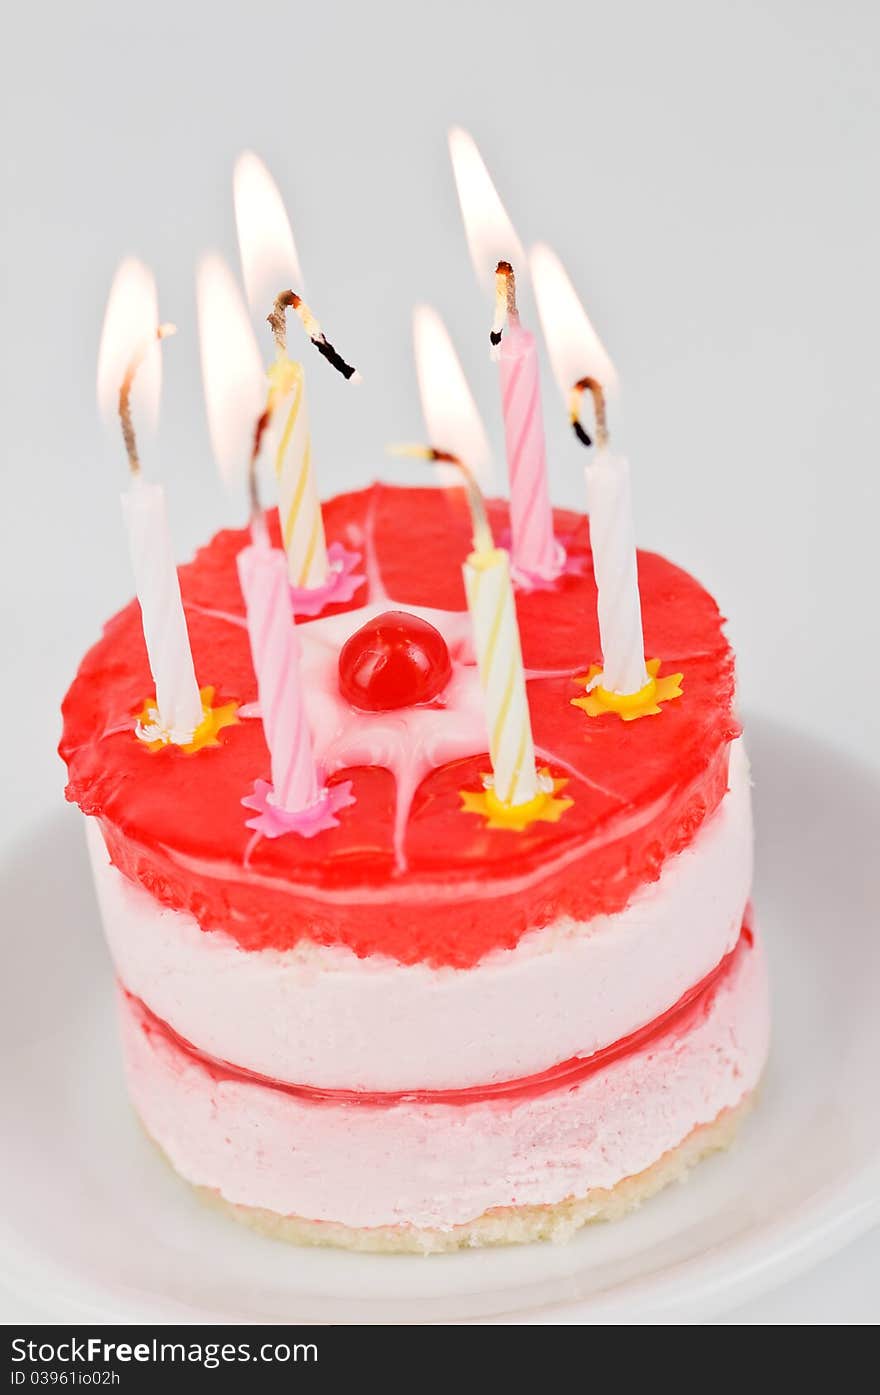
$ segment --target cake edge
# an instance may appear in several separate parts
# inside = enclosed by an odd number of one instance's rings
[[[334,1222],[279,1215],[265,1209],[229,1202],[215,1189],[187,1182],[177,1173],[162,1147],[142,1128],[171,1171],[211,1209],[269,1239],[301,1247],[329,1247],[362,1253],[439,1255],[469,1249],[549,1241],[559,1244],[569,1241],[580,1229],[597,1222],[618,1220],[673,1183],[687,1181],[693,1168],[711,1154],[728,1149],[754,1105],[761,1081],[737,1104],[722,1110],[714,1120],[696,1126],[683,1140],[638,1174],[623,1178],[611,1188],[594,1188],[581,1197],[570,1197],[558,1203],[493,1208],[472,1220],[447,1229],[400,1226],[354,1227]]]
[[[375,955],[361,961],[343,946],[302,945],[295,949],[242,951],[236,942],[202,930],[188,913],[161,906],[111,865],[94,819],[85,824],[104,931],[121,985],[200,1055],[288,1085],[384,1092],[459,1089],[528,1077],[575,1056],[590,1056],[658,1018],[717,967],[738,941],[752,883],[752,833],[748,760],[739,738],[731,752],[731,784],[719,807],[688,848],[665,864],[657,881],[636,895],[623,911],[589,922],[559,921],[528,933],[513,949],[495,952],[467,971],[403,964]],[[484,1039],[480,1063],[449,1034],[448,1023],[454,1020],[464,1041]],[[520,1025],[529,1009],[534,1017],[527,1044],[523,1042]],[[593,1025],[588,1036],[570,1026],[583,1013]],[[572,984],[591,984],[586,999]],[[288,1004],[296,998],[299,1010],[291,1017]],[[613,1012],[603,1008],[603,1000],[616,1003]],[[554,1004],[550,1017],[541,1007]]]

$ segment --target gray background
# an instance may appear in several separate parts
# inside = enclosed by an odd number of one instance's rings
[[[504,482],[494,370],[486,358],[487,308],[472,278],[448,163],[444,132],[455,121],[474,133],[524,243],[546,239],[560,252],[621,375],[640,538],[698,573],[730,617],[745,705],[778,713],[877,763],[879,668],[873,610],[877,543],[878,141],[878,9],[866,0],[627,3],[530,3],[176,4],[155,0],[147,12],[109,2],[21,9],[7,25],[4,81],[6,194],[2,370],[6,502],[2,510],[5,819],[20,826],[61,796],[62,771],[53,753],[59,699],[83,650],[131,586],[117,502],[125,471],[117,441],[107,442],[95,414],[94,369],[103,303],[117,259],[131,250],[156,268],[162,314],[178,322],[180,337],[167,346],[161,433],[143,454],[168,487],[180,557],[242,507],[223,495],[209,451],[199,375],[192,271],[199,251],[216,246],[237,266],[231,199],[231,163],[244,145],[269,163],[289,207],[310,297],[329,331],[366,377],[356,398],[329,371],[310,374],[314,442],[325,491],[407,472],[383,457],[386,441],[422,435],[410,342],[412,302],[433,301],[450,327],[495,446],[497,481]],[[759,1307],[785,1321],[878,1317],[862,1278],[880,1251],[867,1241]],[[581,463],[547,373],[545,400],[554,491],[560,502],[581,503]]]

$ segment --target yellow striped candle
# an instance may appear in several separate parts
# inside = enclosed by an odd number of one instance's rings
[[[463,570],[468,606],[471,617],[480,677],[485,699],[495,797],[505,805],[518,806],[534,800],[540,792],[534,749],[508,553],[503,549],[479,546],[467,558]]]
[[[324,585],[328,576],[328,559],[322,514],[311,459],[311,445],[303,366],[282,353],[269,370],[270,416],[281,423],[275,451],[275,464],[279,493],[278,509],[289,580],[294,587],[309,589]]]

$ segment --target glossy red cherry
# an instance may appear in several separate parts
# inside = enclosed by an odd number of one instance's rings
[[[384,711],[429,702],[441,692],[449,681],[452,671],[448,648],[441,633],[429,623],[407,612],[394,610],[385,612],[366,623],[347,640],[339,655],[339,690],[355,708],[367,711]]]

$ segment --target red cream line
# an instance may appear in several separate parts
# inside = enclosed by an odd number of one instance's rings
[[[677,1002],[651,1022],[586,1058],[575,1057],[530,1076],[491,1084],[449,1089],[375,1092],[290,1084],[226,1062],[200,1051],[120,984],[121,990],[141,1018],[141,1028],[147,1036],[161,1036],[208,1071],[215,1080],[236,1080],[263,1086],[318,1105],[322,1103],[387,1107],[401,1103],[461,1105],[532,1098],[563,1087],[571,1088],[614,1061],[655,1042],[674,1029],[684,1030],[694,1019],[707,1012],[719,986],[754,943],[749,907],[737,943],[702,980],[685,992]]]

